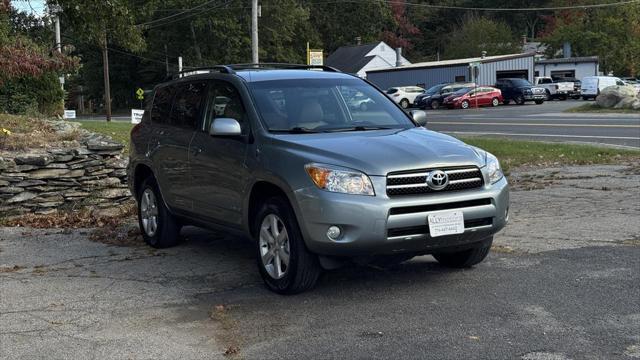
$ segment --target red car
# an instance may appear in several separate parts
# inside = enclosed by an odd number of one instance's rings
[[[496,88],[487,86],[481,86],[476,88],[470,87],[461,89],[452,94],[443,101],[443,104],[449,108],[459,108],[466,109],[470,107],[481,106],[497,106],[504,101],[500,90]]]

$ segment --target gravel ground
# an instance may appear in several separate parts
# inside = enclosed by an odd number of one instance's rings
[[[277,296],[265,290],[256,271],[252,245],[244,240],[192,228],[184,229],[185,243],[173,249],[154,250],[137,243],[118,246],[89,241],[90,230],[39,230],[19,228],[0,228],[0,358],[196,359],[229,358],[264,359],[374,358],[495,359],[640,359],[640,170],[639,166],[569,167],[513,173],[511,224],[496,237],[494,253],[475,269],[455,271],[442,268],[428,255],[388,269],[352,266],[326,273],[315,291],[291,297]]]

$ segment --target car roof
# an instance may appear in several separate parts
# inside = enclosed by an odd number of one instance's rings
[[[237,70],[236,74],[248,82],[256,82],[276,80],[310,79],[354,79],[353,75],[338,72],[311,70],[287,69],[264,69],[259,70]]]

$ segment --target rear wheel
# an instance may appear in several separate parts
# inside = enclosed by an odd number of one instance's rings
[[[492,244],[493,238],[489,238],[487,242],[486,240],[481,247],[455,252],[439,253],[433,254],[434,258],[443,266],[455,268],[466,268],[471,267],[481,262],[485,259],[489,252]]]
[[[314,287],[321,273],[321,269],[318,257],[307,250],[293,211],[287,201],[279,197],[272,197],[263,204],[255,219],[254,228],[257,244],[258,256],[257,260],[259,271],[267,287],[274,292],[282,294],[292,294],[299,293]]]
[[[175,246],[179,241],[179,236],[180,226],[176,219],[169,211],[165,204],[156,182],[152,176],[143,181],[137,196],[138,204],[138,212],[139,226],[143,237],[146,243],[151,246],[157,248],[165,248]]]
[[[493,98],[492,101],[492,106],[495,107],[499,106],[499,102],[498,98]]]
[[[461,104],[461,108],[464,109],[468,109],[470,105],[469,102],[470,101],[464,100]]]
[[[400,102],[401,107],[404,109],[410,108],[409,107],[410,103],[409,102],[407,99],[402,99]]]
[[[535,103],[539,105],[544,103],[544,100],[535,100]]]
[[[432,110],[437,110],[439,108],[440,104],[438,100],[433,100],[432,102],[431,100],[430,106]]]

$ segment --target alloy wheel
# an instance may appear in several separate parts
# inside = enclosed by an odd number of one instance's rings
[[[146,188],[143,192],[140,203],[140,214],[142,226],[147,236],[152,237],[156,234],[158,227],[158,213],[157,200],[155,194],[150,188]]]
[[[262,265],[268,274],[274,279],[280,279],[285,276],[288,270],[290,261],[290,248],[289,237],[285,226],[282,220],[276,214],[268,214],[263,220],[260,227],[259,242]]]

